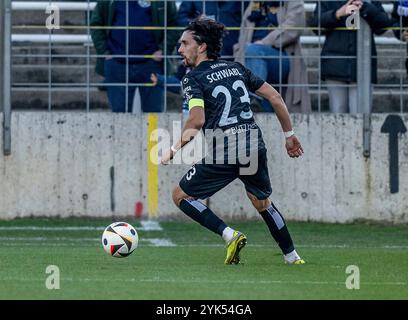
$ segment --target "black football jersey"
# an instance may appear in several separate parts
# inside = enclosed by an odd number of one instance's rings
[[[231,157],[241,158],[256,150],[266,149],[261,130],[254,121],[253,113],[250,107],[250,99],[249,92],[256,92],[265,82],[255,75],[248,69],[239,63],[220,60],[217,61],[203,61],[183,78],[182,82],[184,97],[184,102],[190,109],[194,107],[203,107],[205,114],[205,122],[203,129],[208,144],[213,151],[209,153],[211,161],[225,161],[230,161]],[[233,135],[237,138],[231,141],[220,137],[225,137]],[[224,133],[220,136],[220,130]],[[208,159],[204,160],[208,164]]]
[[[255,75],[249,70],[239,63],[221,60],[213,61],[206,60],[201,63],[184,77],[182,81],[184,100],[188,105],[190,109],[195,106],[200,106],[204,107],[205,115],[205,123],[202,129],[219,129],[224,130],[244,124],[249,124],[254,123],[253,113],[250,107],[250,99],[249,92],[254,92],[262,86],[264,81]]]

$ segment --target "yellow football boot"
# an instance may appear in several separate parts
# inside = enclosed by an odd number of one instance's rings
[[[305,261],[302,259],[298,259],[293,262],[291,263],[294,264],[298,265],[301,264],[305,264]]]
[[[224,263],[227,264],[237,264],[240,262],[239,253],[246,244],[247,240],[246,236],[240,232],[238,231],[234,231],[234,235],[232,239],[227,243],[227,255]]]
[[[285,264],[292,264],[296,265],[305,264],[305,261],[299,257],[297,258],[293,261],[288,261],[285,257],[284,260]]]

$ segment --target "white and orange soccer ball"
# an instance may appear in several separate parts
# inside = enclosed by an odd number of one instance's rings
[[[102,244],[106,252],[110,255],[114,257],[127,257],[137,248],[139,239],[138,234],[136,230],[133,226],[128,223],[124,222],[115,222],[107,226],[102,235]]]

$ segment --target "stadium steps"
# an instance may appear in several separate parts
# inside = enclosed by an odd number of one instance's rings
[[[86,83],[87,77],[87,57],[76,57],[71,55],[85,55],[89,52],[95,54],[94,48],[83,45],[67,45],[55,44],[51,46],[40,44],[19,43],[13,45],[12,76],[13,84],[23,83],[27,85],[15,87],[12,93],[12,104],[14,109],[34,109],[39,110],[48,109],[48,86],[37,89],[27,83],[48,83],[49,71],[49,60],[47,56],[28,57],[25,55],[47,55],[51,51],[53,57],[51,63],[52,68],[51,76],[54,84],[63,83]],[[406,47],[397,45],[391,46],[377,45],[378,57],[378,68],[379,84],[400,84],[401,78],[407,84],[405,70],[401,66],[400,57],[406,58]],[[328,102],[327,91],[323,83],[320,92],[316,89],[319,83],[318,64],[321,49],[316,45],[303,45],[303,52],[307,66],[313,110],[317,110],[319,105],[318,100],[320,94],[320,107],[323,111],[328,109]],[[48,30],[43,27],[47,14],[41,11],[14,11],[12,17],[13,33],[49,34]],[[84,110],[86,105],[87,96],[85,92],[73,87],[64,90],[54,87],[51,94],[53,109]],[[386,89],[379,86],[374,89],[373,106],[373,111],[384,112],[399,111],[401,99],[399,95],[398,89]],[[54,30],[52,34],[86,34],[86,12],[70,11],[62,11],[60,18],[61,25],[70,27],[63,30]],[[91,86],[89,96],[91,109],[100,110],[109,110],[106,93]],[[168,110],[180,110],[181,98],[172,94],[168,94]],[[91,82],[100,83],[103,79],[94,73],[95,57],[89,59],[89,74]],[[404,111],[408,111],[408,100],[405,94],[403,98]],[[306,30],[304,35],[316,35],[310,30]],[[384,35],[389,37],[393,36],[391,31],[387,31]],[[54,57],[57,55],[66,55],[70,57]],[[311,18],[311,13],[307,12],[307,18]],[[29,29],[28,26],[37,26],[33,29]],[[74,26],[81,26],[75,30]],[[15,55],[24,55],[19,57]]]
[[[21,33],[40,34],[48,34],[48,29],[45,28],[45,21],[49,15],[44,12],[39,10],[33,11],[22,10],[12,11],[12,17],[13,33],[17,34]],[[85,33],[84,28],[86,25],[86,12],[66,10],[60,12],[60,25],[69,27],[64,30],[52,30],[56,34],[81,34]],[[79,26],[80,28],[76,29],[72,27]],[[29,27],[34,26],[34,29]]]
[[[52,64],[51,66],[42,64],[21,64],[19,65],[13,65],[12,72],[13,83],[15,86],[20,83],[26,83],[41,84],[48,83],[49,79],[49,71],[51,71],[51,80],[53,84],[70,83],[74,84],[78,83],[82,83],[82,86],[86,86],[88,74],[89,71],[89,80],[93,84],[102,82],[102,78],[94,72],[94,65],[76,65]],[[405,84],[406,82],[406,73],[405,69],[391,68],[392,67],[378,69],[378,84],[381,85],[399,85],[401,78]],[[309,85],[319,85],[319,68],[308,67],[308,73]],[[321,82],[321,86],[324,86],[324,82]]]
[[[40,90],[33,90],[28,83],[40,83],[45,84],[42,88],[47,89],[49,73],[48,57],[25,58],[13,58],[12,77],[14,84],[23,83],[28,84],[24,87],[18,85],[18,91],[12,92],[13,109],[27,108],[32,109],[48,109],[48,93]],[[86,83],[87,75],[86,58],[52,58],[51,76],[53,84]],[[65,93],[63,89],[54,88],[52,93],[53,109],[84,109],[86,100],[85,92],[71,90]],[[378,59],[379,68],[378,72],[379,84],[399,84],[401,78],[407,84],[405,69],[399,69],[397,59]],[[381,111],[399,111],[400,101],[397,89],[389,90],[376,86],[374,93],[374,110]],[[319,81],[317,57],[312,59],[306,56],[311,97],[314,110],[318,109],[318,93],[317,88]],[[91,108],[108,109],[106,94],[91,86],[90,98]],[[84,53],[84,48],[78,47],[52,49],[54,54]],[[89,72],[91,83],[100,83],[103,79],[94,72],[94,59],[90,59]],[[328,106],[327,91],[323,83],[321,83],[321,110],[327,110]],[[19,50],[13,49],[21,54],[37,52],[41,53],[48,52],[43,48],[23,48]],[[179,106],[169,103],[168,110],[179,110]],[[386,53],[390,54],[390,49],[379,49],[379,56]],[[408,111],[406,97],[403,100],[405,111]],[[176,103],[180,103],[178,99],[170,99]],[[398,51],[392,52],[397,56]]]

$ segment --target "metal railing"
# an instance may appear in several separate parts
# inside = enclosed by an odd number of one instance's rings
[[[12,10],[38,10],[43,11],[49,6],[50,2],[56,2],[58,1],[37,1],[33,2],[27,1],[12,1]],[[81,2],[68,1],[64,2],[58,2],[59,6],[61,10],[72,10],[85,11],[92,10],[96,7],[96,2],[92,1],[89,2],[89,6],[87,1]],[[306,12],[312,12],[315,10],[316,4],[314,3],[305,3],[304,6]],[[383,6],[385,11],[388,13],[391,13],[393,7],[392,4],[384,4]],[[212,1],[208,0],[206,1]]]
[[[93,46],[92,40],[89,35],[74,35],[54,34],[50,35],[38,34],[12,34],[12,42],[19,43],[46,43],[50,42],[54,44],[75,44],[88,45]],[[323,45],[325,41],[326,36],[300,36],[300,42],[305,45]],[[375,38],[375,43],[378,45],[390,45],[388,46],[397,45],[403,43],[403,42],[395,38],[385,37],[380,36]]]
[[[11,38],[11,4],[10,0],[5,0],[0,2],[0,68],[1,86],[0,93],[1,108],[3,115],[3,121],[2,125],[3,135],[3,155],[11,155]]]
[[[29,34],[12,34],[12,42],[19,42],[42,43],[48,43],[49,40],[53,43],[72,43],[88,45],[92,45],[92,39],[87,35],[51,35],[51,39],[49,35]],[[54,1],[38,1],[34,2],[26,1],[12,1],[12,11],[27,10],[45,11],[48,6],[52,3],[57,3]],[[68,1],[66,2],[58,2],[58,6],[61,11],[94,11],[97,2],[76,2]],[[301,44],[323,44],[325,40],[325,36],[301,36]],[[398,39],[386,37],[375,37],[376,44],[387,45],[393,45],[401,43]],[[316,4],[314,3],[305,3],[304,6],[305,12],[312,12],[315,10]],[[387,13],[391,13],[392,9],[392,4],[383,4],[384,9]],[[24,26],[24,28],[29,28],[29,26]],[[206,0],[210,2],[215,0]]]
[[[31,83],[26,81],[14,81],[12,91],[18,93],[29,90],[48,92],[48,110],[53,109],[52,97],[54,92],[73,91],[82,92],[86,94],[85,100],[86,110],[90,111],[90,92],[95,93],[96,88],[115,84],[100,83],[94,80],[92,68],[94,64],[94,59],[101,56],[94,53],[90,32],[93,28],[88,25],[71,25],[61,26],[60,32],[45,29],[44,26],[25,24],[13,26],[12,42],[15,49],[21,46],[41,45],[48,44],[48,52],[13,53],[13,58],[44,58],[48,60],[48,82]],[[305,60],[312,61],[318,60],[318,67],[309,67],[309,73],[317,74],[318,79],[309,82],[310,92],[317,97],[317,103],[313,101],[313,109],[319,111],[325,110],[321,100],[328,93],[324,90],[329,86],[320,80],[320,55],[311,53],[310,48],[316,48],[320,51],[326,39],[322,33],[311,35],[310,28],[304,28],[306,34],[300,36],[300,41],[306,50],[302,53]],[[95,7],[95,1],[76,2],[72,1],[11,1],[12,9],[17,13],[29,10],[44,11],[50,3],[57,3],[61,11],[84,11],[87,15],[85,20],[89,21],[90,14]],[[52,69],[61,67],[53,64],[55,60],[68,58],[85,59],[87,64],[82,66],[86,72],[84,76],[85,80],[74,83],[54,82],[53,77],[55,73]],[[400,96],[400,111],[406,111],[404,104],[404,98],[407,93],[401,70],[398,83],[387,83],[374,86],[376,93],[386,93]],[[401,52],[406,44],[401,41],[389,36],[375,36],[375,44],[395,50],[398,46]],[[75,54],[61,52],[55,53],[55,48],[69,48],[70,45],[83,45],[83,51]],[[315,9],[316,3],[304,3],[305,11],[311,14]],[[80,29],[86,33],[76,34],[61,34],[61,31],[78,31]],[[41,29],[46,31],[47,33],[20,33],[31,29],[36,32]],[[389,14],[392,9],[392,4],[388,3],[383,6]],[[175,59],[177,55],[165,54],[166,57]],[[287,87],[300,85],[298,84],[288,84]],[[32,66],[33,69],[39,69],[41,66]],[[166,84],[165,91],[168,87],[176,85]],[[402,56],[394,58],[402,60]]]

